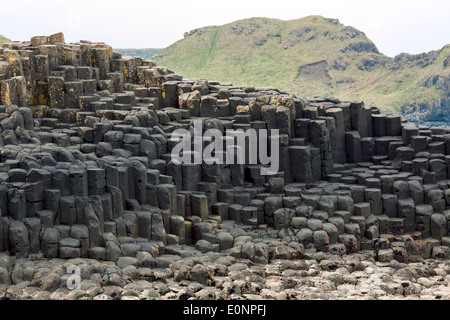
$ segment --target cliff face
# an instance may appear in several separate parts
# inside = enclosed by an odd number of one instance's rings
[[[430,121],[434,125],[443,125],[448,126],[450,123],[450,98],[444,98],[446,99],[441,99],[422,102],[417,102],[410,104],[404,105],[401,110],[403,116],[410,121],[415,122],[421,124],[429,124]]]
[[[401,109],[401,113],[408,120],[422,124],[426,124],[431,121],[433,125],[450,125],[450,76],[434,75],[427,77],[423,82],[418,83],[418,87],[432,88],[442,93],[443,98],[439,99],[434,99],[427,101],[423,101],[408,103],[404,104]],[[444,68],[448,68],[448,61],[450,61],[450,55],[443,61]]]
[[[256,86],[273,86],[300,96],[309,97],[318,93],[335,96],[343,100],[363,100],[368,104],[405,114],[416,109],[415,104],[434,105],[431,101],[437,101],[448,98],[448,78],[450,74],[450,44],[441,49],[415,55],[404,53],[392,58],[380,53],[376,46],[364,33],[350,26],[345,26],[335,19],[330,19],[318,16],[311,16],[302,19],[286,21],[264,18],[254,18],[237,21],[223,26],[210,26],[194,30],[185,34],[185,38],[158,52],[156,62],[188,77],[212,78],[222,81],[228,81],[238,85],[250,84]]]

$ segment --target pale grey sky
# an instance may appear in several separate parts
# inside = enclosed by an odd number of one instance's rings
[[[66,42],[75,42],[79,40],[103,41],[116,48],[163,48],[182,38],[184,32],[204,26],[225,24],[241,19],[253,17],[265,17],[285,20],[296,19],[311,15],[321,15],[325,17],[339,19],[341,23],[352,26],[366,33],[382,53],[391,56],[404,52],[415,54],[439,49],[450,42],[450,0],[315,0],[226,0],[222,1],[212,0],[137,0],[115,1],[74,0],[69,2],[58,0],[43,0],[35,1],[15,0],[0,4],[0,33],[13,40],[26,40],[35,35],[47,35],[64,31]]]

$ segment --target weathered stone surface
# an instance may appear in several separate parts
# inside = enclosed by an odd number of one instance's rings
[[[386,295],[448,298],[441,278],[445,278],[445,259],[449,258],[450,202],[450,135],[448,129],[419,126],[405,122],[399,116],[374,107],[368,108],[361,102],[347,102],[329,97],[299,98],[269,87],[235,86],[223,82],[185,79],[148,59],[122,56],[106,44],[85,41],[65,45],[62,33],[47,37],[33,37],[30,42],[15,42],[0,49],[0,122],[0,280],[9,287],[0,290],[0,299],[18,297],[22,291],[25,298],[140,299],[253,298],[288,299],[378,298]],[[233,141],[225,135],[229,129],[278,129],[256,144],[259,149],[268,145],[269,156],[277,157],[279,165],[276,175],[264,175],[260,169],[269,165],[262,156],[252,163],[176,163],[170,154],[178,142],[170,140],[176,129],[187,129],[192,135],[201,123],[201,132],[215,128],[218,137],[186,139],[182,155],[191,160],[216,143]],[[65,259],[81,268],[82,289],[69,291],[64,288],[66,264],[54,258]],[[226,144],[217,147],[216,158],[226,160]],[[383,273],[380,286],[373,287],[374,270]],[[432,260],[420,271],[421,259],[440,259],[438,265]],[[250,152],[254,147],[247,142],[240,150]],[[305,283],[314,290],[298,290]],[[416,261],[411,273],[406,263]]]
[[[27,257],[30,253],[31,250],[29,238],[29,232],[26,226],[23,222],[15,220],[9,226],[9,244],[11,249],[11,253],[19,257]]]
[[[53,228],[45,228],[41,240],[41,248],[43,253],[45,257],[50,258],[56,258],[58,255],[58,246],[60,238],[60,233],[57,229]]]

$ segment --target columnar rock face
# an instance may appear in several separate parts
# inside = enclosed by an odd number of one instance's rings
[[[442,256],[442,247],[449,244],[450,218],[450,129],[419,127],[404,121],[397,115],[366,107],[363,102],[347,102],[328,97],[302,98],[268,87],[239,86],[201,79],[184,79],[167,68],[155,65],[153,61],[136,57],[123,57],[106,44],[84,41],[66,45],[62,33],[48,37],[33,37],[30,41],[5,44],[0,52],[0,250],[23,257],[40,252],[47,258],[88,257],[101,260],[124,261],[121,257],[155,258],[167,248],[187,244],[202,252],[222,251],[260,263],[275,258],[297,258],[312,251],[340,254],[372,249],[381,260],[393,258]],[[176,163],[170,156],[176,144],[170,139],[176,129],[197,130],[198,124],[201,132],[216,128],[227,142],[226,130],[279,129],[278,133],[264,137],[263,143],[271,147],[271,139],[279,139],[278,149],[268,151],[280,161],[278,171],[272,175],[262,175],[260,169],[270,166],[258,156],[255,164],[247,159],[242,163]],[[263,230],[296,245],[274,247],[262,240],[255,244],[245,241],[235,226],[243,230]],[[188,144],[192,150],[187,155],[194,158],[212,143],[211,137],[193,138]],[[424,250],[406,250],[404,255],[396,254],[399,242],[412,243]],[[253,145],[246,143],[244,149],[251,152]]]

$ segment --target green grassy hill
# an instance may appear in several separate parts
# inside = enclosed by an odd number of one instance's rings
[[[0,47],[4,44],[2,43],[12,42],[11,40],[1,35],[0,36]]]
[[[146,59],[149,58],[153,57],[160,49],[148,48],[144,49],[115,49],[113,50],[120,53],[124,56],[136,56],[141,57]]]
[[[344,100],[363,100],[368,104],[374,104],[379,107],[399,111],[404,104],[448,97],[449,85],[437,86],[433,79],[445,79],[450,85],[450,44],[440,50],[418,55],[402,54],[394,58],[388,57],[379,52],[374,43],[362,32],[352,27],[343,25],[336,19],[330,19],[319,16],[310,16],[302,19],[286,21],[266,18],[254,18],[238,21],[221,26],[211,26],[197,29],[185,34],[185,38],[162,50],[155,57],[156,62],[171,69],[187,78],[206,78],[211,80],[228,81],[236,85],[271,86],[301,96],[331,95]]]

